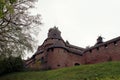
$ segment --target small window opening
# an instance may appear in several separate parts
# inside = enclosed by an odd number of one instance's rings
[[[115,40],[114,45],[117,45],[117,42]]]
[[[61,65],[58,64],[57,66],[59,67]]]
[[[52,53],[54,50],[52,47],[51,49]]]
[[[92,50],[89,50],[90,53],[92,53]]]
[[[105,48],[108,48],[107,44],[106,43]]]
[[[47,52],[51,51],[49,50],[51,49],[47,49]]]
[[[99,47],[97,47],[97,50],[99,50]]]

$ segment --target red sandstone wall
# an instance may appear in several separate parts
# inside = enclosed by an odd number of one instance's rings
[[[94,49],[91,49],[91,51],[87,51],[83,56],[84,58],[85,64],[100,63],[100,62],[113,61],[120,61],[120,41],[119,41],[115,43],[114,42],[110,44],[107,44],[107,46],[104,45]]]
[[[35,57],[36,61],[38,61],[42,58],[40,57],[44,57],[44,59],[45,63],[41,64],[42,65],[36,64],[33,62],[29,65],[29,67],[34,68],[38,68],[53,69],[65,67],[75,66],[75,63],[84,64],[91,64],[103,62],[110,61],[120,61],[120,41],[117,41],[115,44],[113,41],[113,43],[101,46],[90,50],[84,53],[83,56],[78,55],[71,53],[66,50],[62,48],[57,48],[51,49],[48,51],[43,51],[45,52],[36,56]],[[49,40],[48,42],[44,43],[44,47],[45,46],[48,44],[54,43],[53,42],[53,40]]]
[[[79,55],[78,55],[71,53],[67,52],[65,49],[59,48],[54,48],[54,50],[49,52],[48,56],[50,57],[47,57],[47,64],[49,68],[53,69],[65,67],[74,66],[75,63],[83,64],[85,62],[81,59],[84,59]]]

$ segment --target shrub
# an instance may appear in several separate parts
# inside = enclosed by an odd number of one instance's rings
[[[22,60],[21,57],[8,57],[10,58],[5,58],[1,60],[0,61],[0,75],[7,74],[8,73],[22,71],[24,69],[24,65]]]

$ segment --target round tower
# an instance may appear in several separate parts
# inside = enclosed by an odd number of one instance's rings
[[[52,27],[54,28],[50,28],[48,34],[48,36],[43,45],[47,47],[46,48],[52,45],[56,45],[54,44],[59,43],[63,44],[63,40],[61,36],[61,33],[57,27]]]

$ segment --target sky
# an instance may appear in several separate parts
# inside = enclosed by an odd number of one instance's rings
[[[43,25],[40,25],[41,29],[39,33],[38,40],[39,41],[38,45],[41,45],[43,42],[47,37],[47,35],[49,28],[51,28],[55,26],[57,26],[61,32],[62,37],[65,41],[68,40],[70,44],[85,48],[87,46],[93,46],[96,42],[96,38],[97,40],[98,36],[102,36],[104,38],[103,41],[106,41],[114,38],[119,36],[120,34],[120,0],[38,0],[37,4],[36,2],[36,7],[34,10],[30,11],[34,14],[36,13],[41,14]]]

